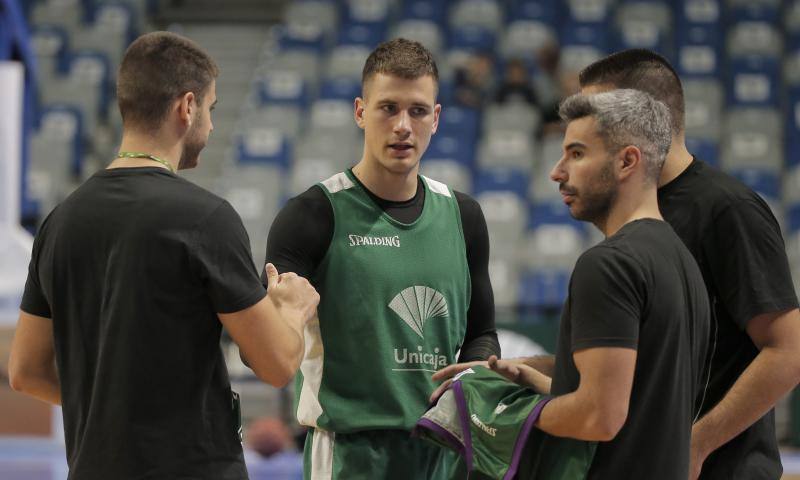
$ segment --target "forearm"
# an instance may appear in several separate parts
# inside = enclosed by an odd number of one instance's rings
[[[593,406],[589,399],[583,398],[576,392],[554,398],[544,407],[536,424],[538,428],[551,435],[589,441],[606,441],[612,439],[616,433],[601,416]]]
[[[61,397],[60,384],[54,365],[52,369],[42,372],[11,375],[10,382],[12,388],[17,391],[51,404],[57,405],[61,405]]]
[[[777,402],[797,385],[800,366],[797,359],[798,354],[795,350],[764,347],[718,404],[713,408],[693,426],[692,442],[697,449],[707,455],[733,439],[774,407]]]
[[[512,359],[512,361],[517,361],[537,370],[548,377],[552,377],[554,371],[555,359],[555,355],[538,355],[536,356],[517,359]]]

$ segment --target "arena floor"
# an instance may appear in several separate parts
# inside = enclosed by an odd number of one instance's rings
[[[0,479],[7,480],[66,480],[67,470],[63,447],[51,441],[20,438],[0,438]],[[297,453],[289,453],[278,455],[269,459],[262,459],[255,453],[246,451],[245,456],[251,480],[302,480],[302,456]],[[785,473],[781,480],[800,480],[800,450],[784,450],[782,454]]]

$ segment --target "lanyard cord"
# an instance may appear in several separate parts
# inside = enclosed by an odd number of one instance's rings
[[[142,158],[147,159],[158,162],[165,166],[173,173],[175,173],[175,171],[171,164],[164,160],[154,156],[150,154],[137,152],[126,152],[122,151],[118,153],[117,158]]]

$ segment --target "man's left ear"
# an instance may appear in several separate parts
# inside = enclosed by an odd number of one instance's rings
[[[641,162],[641,152],[636,146],[626,146],[620,153],[621,166],[620,173],[624,178],[634,172]]]
[[[440,104],[435,104],[434,109],[434,121],[432,131],[433,135],[437,132],[442,108]]]

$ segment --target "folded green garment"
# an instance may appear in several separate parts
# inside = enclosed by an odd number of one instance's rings
[[[457,376],[450,387],[417,423],[414,434],[457,452],[464,458],[468,472],[479,472],[493,479],[524,479],[553,479],[582,480],[586,478],[595,450],[595,443],[551,436],[533,427],[544,407],[551,398],[515,384],[487,368],[478,366],[466,370]]]

